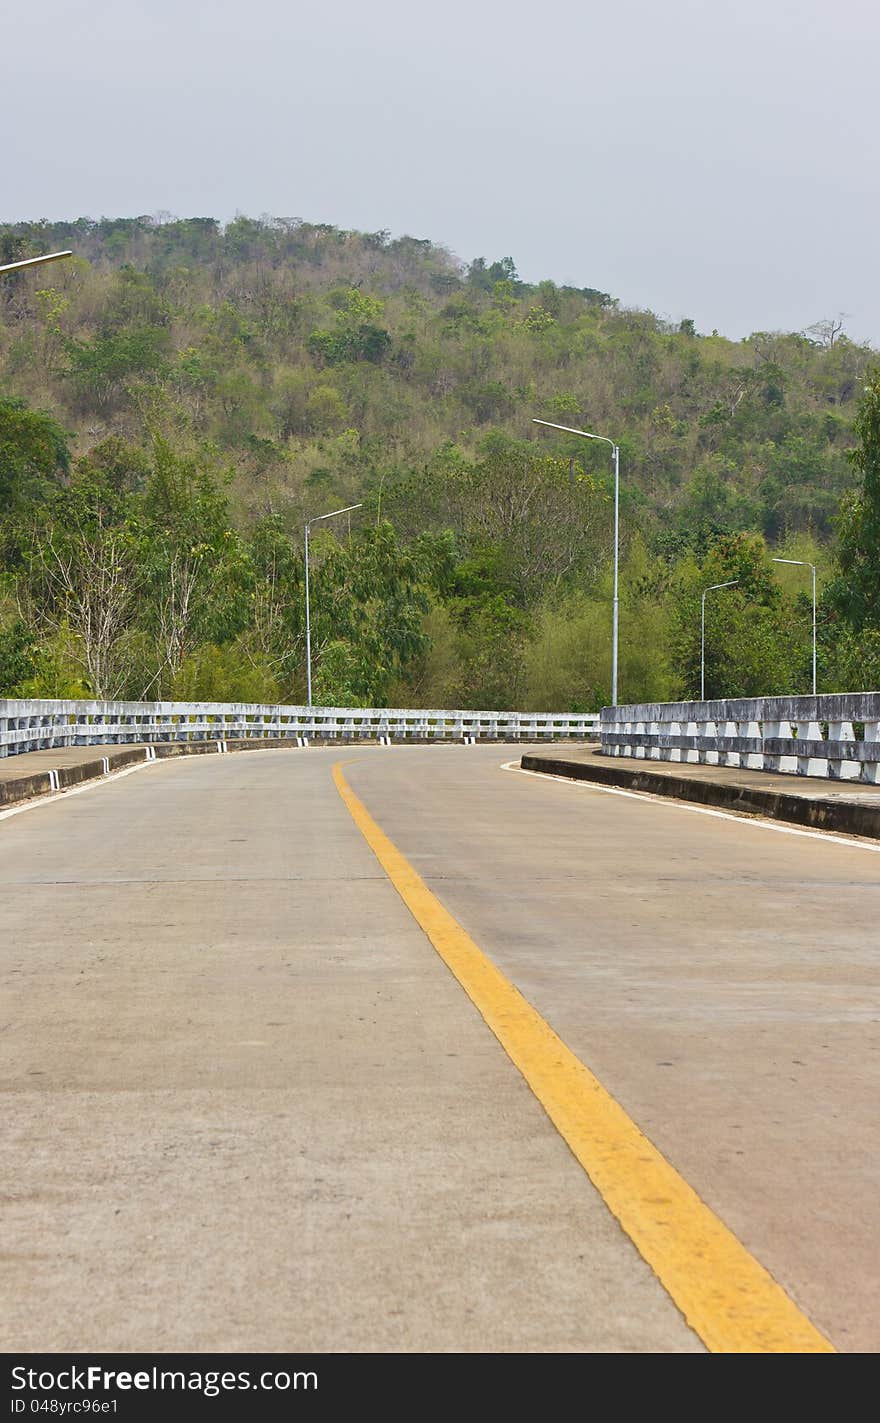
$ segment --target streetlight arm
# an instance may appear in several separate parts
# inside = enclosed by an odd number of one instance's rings
[[[57,252],[29,258],[0,266],[0,273],[18,270],[73,256],[73,252],[69,250]]]
[[[351,506],[347,506],[313,518],[307,521],[306,528],[310,528],[313,523],[332,518],[344,513],[353,511],[362,507],[362,503],[358,503]]]
[[[583,437],[594,440],[609,443],[613,449],[617,448],[616,442],[609,438],[588,432],[539,419],[533,417],[532,422],[548,428],[551,428]]]
[[[803,560],[799,560],[777,557],[772,557],[770,561],[795,566],[803,566],[808,567],[815,573],[816,567],[813,563]]]

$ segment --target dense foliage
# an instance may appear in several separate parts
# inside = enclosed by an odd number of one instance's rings
[[[316,698],[327,703],[593,708],[609,698],[611,470],[607,446],[537,430],[532,415],[618,438],[622,471],[621,698],[662,698],[699,692],[699,594],[710,583],[739,580],[710,599],[707,628],[708,694],[809,690],[809,569],[770,563],[773,554],[817,563],[822,584],[820,685],[861,684],[880,657],[880,394],[868,370],[874,354],[821,322],[809,334],[757,334],[738,344],[624,308],[602,291],[520,282],[511,259],[463,265],[431,242],[277,220],[135,219],[0,228],[0,261],[70,245],[75,259],[0,281],[0,694],[76,694],[303,700],[305,690],[302,533],[305,518],[360,501],[362,510],[313,530],[312,600]]]

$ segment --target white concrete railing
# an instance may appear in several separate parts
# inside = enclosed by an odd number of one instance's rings
[[[0,758],[29,751],[68,746],[214,740],[262,739],[354,741],[371,739],[447,741],[484,740],[520,741],[583,740],[596,735],[599,714],[531,713],[482,711],[321,708],[235,703],[128,702],[0,699]]]
[[[637,704],[603,709],[600,715],[601,754],[697,764],[707,764],[876,783],[880,782],[880,692],[794,697],[774,697],[697,702]]]

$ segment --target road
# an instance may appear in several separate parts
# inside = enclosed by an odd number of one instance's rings
[[[839,1351],[878,1349],[878,1073],[880,856],[869,848],[664,802],[502,770],[512,748],[441,746],[262,752],[166,761],[0,818],[0,1062],[5,1095],[2,1199],[7,1285],[0,1344],[6,1350],[240,1350],[702,1352],[704,1341],[622,1227],[525,1080],[412,916],[339,796],[331,768],[342,759],[348,786],[444,907],[803,1314]]]

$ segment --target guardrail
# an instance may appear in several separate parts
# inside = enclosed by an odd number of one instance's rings
[[[489,711],[361,709],[227,703],[135,702],[0,699],[0,758],[24,752],[58,747],[179,741],[294,740],[301,744],[311,741],[520,741],[585,740],[597,734],[599,714],[522,713]]]
[[[880,783],[880,692],[794,697],[776,697],[672,703],[651,703],[602,708],[600,719],[601,754],[689,763],[719,765],[846,780]]]

